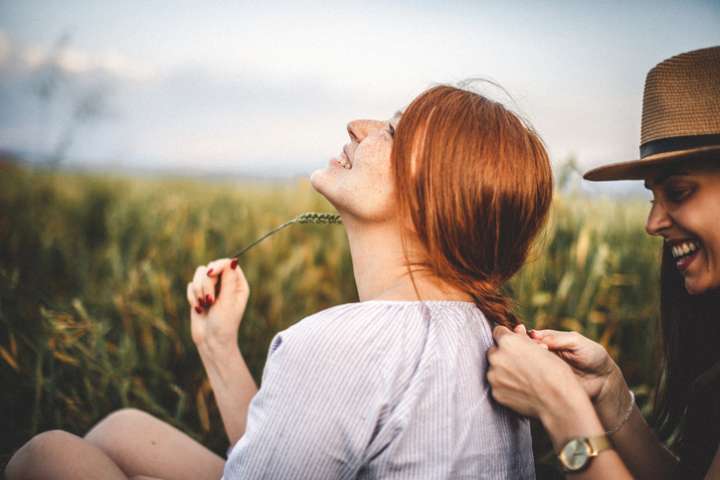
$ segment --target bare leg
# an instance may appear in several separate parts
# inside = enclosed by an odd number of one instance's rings
[[[222,475],[224,462],[222,458],[177,429],[144,412],[134,409],[124,409],[113,413],[101,421],[86,435],[85,440],[101,450],[128,476],[145,476],[169,479],[218,480]]]
[[[12,457],[5,470],[5,477],[9,480],[22,480],[45,479],[53,480],[70,479],[90,479],[127,480],[126,476],[108,456],[99,449],[75,435],[59,430],[53,430],[36,435],[18,451]]]

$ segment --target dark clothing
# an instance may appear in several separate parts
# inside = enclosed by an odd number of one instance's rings
[[[708,471],[720,443],[720,361],[696,379],[692,386],[683,428],[683,439],[679,448],[680,462],[675,478],[682,479],[703,479]]]

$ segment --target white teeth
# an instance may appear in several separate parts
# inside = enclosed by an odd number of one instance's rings
[[[349,161],[345,156],[346,155],[341,155],[341,156],[337,158],[338,163],[344,168],[347,169],[351,169],[352,167],[351,163]]]
[[[684,256],[697,250],[699,247],[697,243],[693,241],[687,241],[676,245],[671,248],[671,251],[674,258],[678,258]]]

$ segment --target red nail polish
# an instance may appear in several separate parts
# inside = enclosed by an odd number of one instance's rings
[[[195,311],[199,314],[203,313],[202,312],[202,309],[200,307],[196,306],[195,309]]]
[[[237,259],[233,259],[231,262],[230,266],[233,270],[234,269],[236,268],[238,264],[238,260]]]
[[[207,271],[207,276],[210,277],[211,275],[214,270],[214,268],[213,270],[212,268]]]
[[[208,294],[207,293],[205,300],[208,307],[213,303],[212,301],[212,297]]]

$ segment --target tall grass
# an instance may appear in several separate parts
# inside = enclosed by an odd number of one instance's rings
[[[331,207],[303,181],[279,185],[262,185],[97,177],[71,174],[51,175],[4,166],[0,173],[0,379],[3,385],[0,453],[5,461],[13,451],[36,432],[56,427],[80,434],[112,410],[131,405],[169,421],[220,453],[227,447],[217,408],[190,337],[185,288],[196,266],[226,255],[302,211],[332,211]],[[532,260],[508,287],[518,302],[518,310],[530,326],[576,329],[602,342],[623,363],[628,378],[641,397],[653,386],[652,351],[657,300],[657,244],[641,232],[645,205],[621,205],[608,201],[589,201],[578,196],[556,197],[551,221]],[[341,225],[305,225],[285,230],[253,248],[239,259],[251,287],[250,301],[241,328],[239,343],[253,374],[259,379],[270,339],[277,332],[309,314],[335,304],[357,300],[345,235]],[[547,444],[538,440],[538,458]]]

